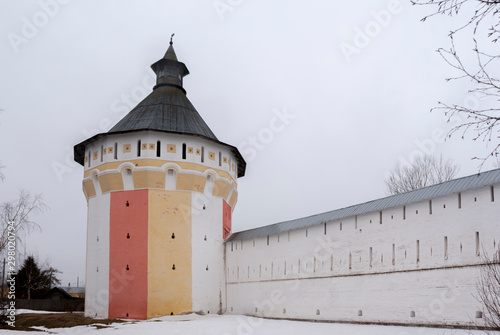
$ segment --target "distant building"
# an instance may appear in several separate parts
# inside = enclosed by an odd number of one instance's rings
[[[479,272],[484,263],[483,255],[496,253],[500,237],[500,169],[458,179],[412,191],[325,213],[231,234],[231,216],[238,198],[237,178],[245,175],[246,163],[237,148],[219,141],[187,98],[182,79],[189,73],[186,66],[178,61],[171,43],[164,57],[151,66],[158,79],[153,91],[108,132],[96,135],[75,146],[75,160],[84,167],[83,189],[88,203],[88,218],[85,315],[94,317],[142,319],[190,312],[215,313],[232,313],[287,319],[412,325],[465,326],[481,326],[484,322],[482,305],[474,298]]]
[[[85,287],[78,287],[66,286],[62,287],[62,286],[59,288],[63,290],[72,297],[77,298],[85,298]]]

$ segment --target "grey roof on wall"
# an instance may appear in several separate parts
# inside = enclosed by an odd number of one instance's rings
[[[448,181],[416,190],[379,199],[356,205],[306,217],[239,232],[232,234],[226,241],[242,240],[255,238],[268,235],[272,235],[296,229],[308,227],[321,224],[332,221],[363,214],[401,206],[417,202],[481,187],[498,183],[500,183],[500,169],[498,169]]]

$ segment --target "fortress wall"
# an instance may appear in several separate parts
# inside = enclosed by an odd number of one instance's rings
[[[445,324],[468,325],[483,322],[475,314],[482,309],[474,297],[479,269],[485,253],[492,255],[500,240],[500,198],[495,199],[494,192],[500,189],[498,183],[493,189],[489,186],[403,206],[365,214],[283,233],[246,240],[226,242],[227,312],[278,318],[359,322],[417,324]]]

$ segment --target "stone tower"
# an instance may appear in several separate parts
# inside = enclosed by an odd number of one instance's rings
[[[184,63],[178,61],[171,42],[165,56],[151,66],[157,77],[153,91],[108,132],[96,135],[74,146],[74,160],[84,167],[83,189],[88,205],[88,220],[86,266],[86,294],[85,315],[94,317],[142,319],[194,311],[209,313],[224,312],[225,302],[224,240],[231,233],[231,215],[237,201],[237,178],[244,176],[246,164],[237,148],[219,141],[187,98],[182,79],[190,73]]]

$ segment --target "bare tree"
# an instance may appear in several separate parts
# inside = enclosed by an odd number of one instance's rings
[[[427,186],[440,183],[449,180],[453,179],[459,170],[459,166],[450,160],[445,160],[442,155],[438,157],[427,155],[419,156],[413,161],[411,165],[405,166],[399,164],[391,171],[390,175],[386,178],[385,183],[390,194],[397,194],[407,192]]]
[[[438,106],[432,109],[443,111],[448,118],[448,122],[457,116],[464,119],[460,124],[453,127],[447,135],[451,136],[458,133],[462,138],[471,133],[473,141],[480,140],[493,144],[488,155],[474,158],[481,160],[480,169],[489,157],[498,157],[500,150],[499,140],[500,136],[500,110],[499,106],[500,96],[500,81],[495,71],[499,66],[500,54],[486,52],[480,49],[476,37],[480,34],[487,37],[488,41],[493,44],[497,42],[500,37],[500,0],[412,0],[412,5],[429,5],[435,7],[435,11],[421,20],[424,21],[430,17],[438,15],[458,16],[462,12],[470,10],[466,15],[467,21],[449,33],[452,46],[448,49],[441,48],[437,50],[446,63],[458,71],[458,76],[451,78],[447,78],[447,81],[458,79],[465,79],[470,81],[474,88],[469,90],[478,100],[489,103],[492,107],[467,106],[467,104],[449,104],[438,101]],[[473,52],[476,61],[474,66],[464,63],[455,45],[454,38],[460,32],[465,31],[469,26],[472,30]]]
[[[2,170],[6,167],[2,165],[0,161],[0,180],[2,183],[5,179],[5,176],[2,171]]]
[[[0,205],[0,252],[2,252],[6,247],[8,243],[9,232],[15,236],[20,238],[34,230],[41,230],[40,226],[32,219],[32,215],[43,212],[47,208],[40,194],[34,195],[25,190],[21,190],[19,193],[18,198],[10,202],[5,202]],[[9,229],[9,226],[14,227]]]
[[[494,331],[500,331],[500,249],[498,249],[491,260],[483,251],[483,256],[482,256],[484,264],[480,269],[480,275],[477,284],[477,293],[476,298],[483,306],[482,316],[486,327]]]

